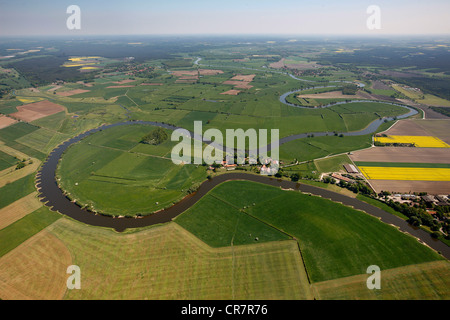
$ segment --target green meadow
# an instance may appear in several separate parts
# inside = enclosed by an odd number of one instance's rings
[[[273,187],[246,181],[233,181],[221,184],[175,220],[179,224],[211,246],[228,246],[232,244],[247,244],[256,242],[255,237],[261,242],[286,239],[292,237],[298,241],[307,272],[312,282],[317,282],[351,276],[365,273],[368,266],[376,264],[382,269],[386,269],[442,259],[437,253],[421,244],[415,239],[365,213],[320,197],[306,195],[296,191],[286,191]],[[264,228],[269,228],[272,233],[266,232]],[[233,239],[239,239],[239,243],[234,243]]]
[[[148,145],[140,143],[141,138],[155,128],[145,125],[132,125],[115,127],[92,135],[72,146],[67,150],[59,166],[57,175],[61,178],[61,187],[77,202],[103,214],[128,216],[145,215],[169,206],[180,200],[189,193],[196,184],[206,179],[206,170],[204,166],[190,165],[175,165],[170,158],[170,154],[175,142],[168,140],[159,145]]]

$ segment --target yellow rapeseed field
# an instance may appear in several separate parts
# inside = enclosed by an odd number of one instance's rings
[[[33,103],[36,102],[44,100],[43,98],[35,97],[30,97],[16,96],[16,99],[25,104]]]
[[[371,167],[361,166],[359,168],[366,178],[372,180],[399,180],[422,181],[450,181],[450,168],[421,168],[399,167]]]
[[[63,67],[81,67],[98,64],[99,63],[91,60],[95,59],[99,59],[102,57],[96,56],[87,56],[85,57],[74,57],[67,59],[71,62],[68,62],[64,63]]]
[[[389,143],[396,143],[415,144],[416,147],[450,148],[448,144],[436,137],[430,136],[404,136],[392,135],[385,137],[375,137],[375,141],[386,144]]]
[[[74,57],[67,59],[74,62],[77,62],[90,59],[98,59],[102,57],[94,56],[90,56],[92,57]]]

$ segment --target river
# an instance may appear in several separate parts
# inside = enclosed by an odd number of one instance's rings
[[[172,221],[176,217],[191,207],[212,189],[221,183],[234,180],[243,180],[256,182],[286,189],[291,189],[320,196],[364,211],[369,214],[379,218],[384,222],[396,226],[402,231],[410,234],[432,248],[442,253],[446,258],[450,260],[450,247],[439,241],[432,238],[427,232],[413,227],[403,220],[376,207],[359,200],[321,188],[299,183],[258,175],[234,172],[217,176],[202,183],[196,192],[187,196],[182,200],[171,207],[154,213],[147,216],[131,218],[116,218],[100,214],[95,214],[80,207],[64,195],[63,191],[59,188],[55,178],[58,164],[64,153],[71,145],[80,141],[91,134],[117,126],[137,124],[152,125],[174,130],[180,127],[162,123],[149,121],[126,121],[102,126],[90,130],[68,140],[57,147],[50,153],[47,159],[42,165],[36,177],[36,184],[39,191],[41,200],[49,207],[62,214],[89,225],[112,228],[120,233],[129,228],[138,228]],[[349,136],[362,135],[373,133],[383,123],[384,119],[379,119],[374,121],[367,127],[359,131],[342,133]],[[305,138],[309,134],[302,134],[294,135],[280,139],[280,145],[298,139]],[[396,118],[405,118],[417,113],[417,111],[404,105],[399,106],[409,109],[409,112]],[[315,132],[314,136],[323,136],[329,134],[328,132]],[[193,136],[194,140],[202,137]],[[286,97],[289,93],[282,96]]]

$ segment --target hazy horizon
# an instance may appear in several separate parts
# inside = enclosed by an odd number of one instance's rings
[[[195,0],[185,1],[178,0],[154,1],[137,0],[121,1],[96,1],[78,0],[74,1],[62,0],[58,1],[44,0],[18,0],[12,1],[0,0],[0,36],[51,36],[164,35],[240,35],[255,36],[259,35],[336,36],[439,35],[450,35],[450,1],[446,0],[415,1],[398,0],[391,1],[383,0],[376,1],[356,0],[328,1],[288,0],[270,1],[266,0],[216,1]],[[76,5],[81,9],[79,30],[68,30],[66,23],[71,14],[66,12],[69,5]],[[380,21],[381,29],[370,30],[367,26],[367,21],[371,15],[366,9],[373,4],[380,8]]]

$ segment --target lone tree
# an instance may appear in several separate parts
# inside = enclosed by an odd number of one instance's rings
[[[148,134],[143,137],[140,142],[145,144],[158,145],[168,139],[168,135],[165,131],[165,130],[159,127],[154,130]]]

